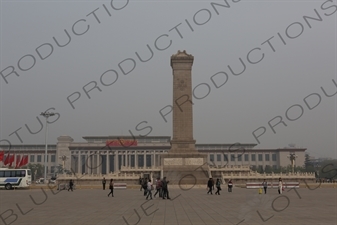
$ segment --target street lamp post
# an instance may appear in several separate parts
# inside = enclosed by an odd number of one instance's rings
[[[46,111],[47,112],[42,112],[40,115],[46,118],[45,140],[45,149],[44,166],[44,182],[47,182],[46,177],[47,179],[47,148],[48,148],[47,144],[48,128],[48,118],[55,115],[55,113],[50,113]]]
[[[292,169],[292,174],[294,174],[295,159],[298,157],[295,153],[289,153],[289,155],[287,156],[290,160]]]

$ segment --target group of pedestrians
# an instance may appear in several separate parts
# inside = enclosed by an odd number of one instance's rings
[[[281,194],[282,194],[283,190],[284,190],[282,178],[279,178],[278,187],[278,193]],[[268,183],[265,178],[262,184],[264,190],[264,194],[265,194],[267,193]]]
[[[109,186],[110,191],[108,195],[109,198],[110,194],[113,198],[114,196],[113,192],[114,188],[114,184],[113,179],[110,179]],[[106,182],[106,180],[104,176],[102,181],[103,189],[104,190],[105,190]]]
[[[158,177],[155,182],[155,184],[152,183],[150,179],[139,179],[139,182],[141,186],[140,191],[144,190],[144,197],[145,195],[147,200],[148,198],[152,199],[152,192],[154,189],[154,184],[155,186],[156,192],[155,192],[153,197],[154,197],[158,194],[160,198],[166,199],[170,199],[168,189],[168,185],[169,181],[167,181],[165,176],[162,180]],[[220,195],[221,187],[221,182],[219,178],[218,177],[215,183],[213,179],[214,178],[209,178],[208,182],[207,183],[207,190],[208,190],[207,194],[209,194],[213,195],[212,191],[214,190],[214,185],[217,189],[214,195]],[[109,198],[110,194],[113,198],[114,197],[113,193],[114,187],[113,179],[111,179],[109,185],[110,192],[108,195]],[[283,184],[283,182],[281,178],[279,178],[278,189],[278,193],[281,194],[284,189]],[[264,191],[265,195],[267,193],[268,183],[265,178],[262,184]],[[233,184],[232,180],[229,180],[227,186],[228,184],[228,192],[232,192]],[[73,191],[73,188],[74,184],[73,180],[69,180],[68,192],[69,190]],[[103,190],[105,190],[106,183],[106,179],[103,177],[102,183],[103,187]]]
[[[222,190],[221,187],[221,182],[219,178],[218,177],[215,183],[213,179],[214,178],[209,178],[208,182],[207,183],[207,190],[208,190],[207,194],[209,194],[213,195],[212,191],[214,190],[214,185],[217,189],[217,192],[216,190],[215,195],[220,195],[220,191]],[[232,192],[233,184],[231,180],[229,180],[228,185],[228,192]]]
[[[170,199],[168,189],[168,185],[169,181],[166,180],[166,178],[165,176],[162,180],[158,177],[155,182],[155,184],[152,183],[151,179],[144,179],[140,180],[140,184],[141,186],[140,191],[144,190],[144,196],[146,196],[146,199],[153,199],[152,196],[152,192],[155,188],[156,190],[156,191],[153,196],[154,198],[158,194],[160,198],[165,199]]]
[[[214,182],[213,178],[209,178],[208,182],[207,183],[207,190],[208,190],[207,194],[213,194],[214,186],[218,189],[217,190],[215,193],[215,195],[220,195],[221,187],[221,182],[219,178]],[[279,178],[278,187],[278,193],[281,194],[284,189],[283,184],[283,182],[281,178]],[[266,180],[265,178],[262,184],[264,191],[265,195],[267,193],[268,183]],[[228,192],[232,192],[233,187],[233,183],[232,180],[229,180],[227,185],[228,187]]]

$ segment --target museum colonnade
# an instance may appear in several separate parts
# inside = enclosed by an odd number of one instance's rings
[[[75,173],[84,174],[107,174],[120,171],[122,166],[127,167],[133,168],[137,169],[147,167],[156,167],[161,165],[160,160],[160,155],[168,151],[155,150],[149,151],[117,151],[119,150],[111,151],[100,151],[82,150],[80,151],[72,151],[71,156],[71,172]]]

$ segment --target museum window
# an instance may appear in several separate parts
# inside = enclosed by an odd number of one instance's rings
[[[249,161],[249,155],[248,154],[244,154],[244,159],[245,161]]]
[[[256,156],[257,155],[253,154],[251,156],[251,161],[256,161]]]
[[[270,161],[270,156],[271,155],[267,154],[265,156],[265,161]]]
[[[131,167],[135,167],[135,155],[131,155]]]
[[[275,170],[277,169],[277,165],[273,165],[272,167],[274,171]]]
[[[234,163],[235,159],[235,154],[231,154],[231,161],[233,161]]]
[[[30,162],[34,162],[35,158],[35,156],[34,155],[30,155]]]
[[[228,155],[226,154],[224,154],[224,161],[227,162],[228,162]]]
[[[242,156],[244,155],[240,154],[239,154],[237,158],[239,160],[237,161],[242,161]]]
[[[117,158],[118,162],[118,168],[120,171],[122,165],[123,166],[124,166],[124,162],[123,157],[122,155],[118,155],[118,160]]]
[[[51,162],[55,162],[56,160],[56,156],[55,155],[51,155]]]
[[[151,155],[146,155],[146,167],[151,167],[152,165],[151,159]]]
[[[258,161],[263,161],[263,155],[262,154],[258,154]]]
[[[51,173],[54,173],[55,171],[55,166],[51,166]]]
[[[144,155],[138,155],[138,167],[144,167]]]
[[[221,154],[217,154],[217,161],[221,161]]]
[[[42,156],[41,155],[37,155],[37,162],[41,162],[42,160]]]
[[[213,162],[214,160],[214,154],[210,154],[210,161]]]
[[[272,161],[276,161],[276,154],[272,154]]]

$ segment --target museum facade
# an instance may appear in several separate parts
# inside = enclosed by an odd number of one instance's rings
[[[167,154],[171,147],[171,136],[150,136],[133,138],[132,136],[83,136],[84,142],[76,142],[69,136],[60,136],[56,145],[48,145],[47,162],[47,173],[51,175],[56,172],[58,166],[62,166],[64,169],[73,173],[86,174],[102,174],[117,173],[123,171],[132,171],[136,172],[149,171],[160,171],[161,166],[161,155]],[[255,148],[256,144],[236,144],[195,144],[197,151],[207,155],[207,161],[209,165],[214,167],[233,166],[249,166],[252,170],[261,169],[265,169],[267,165],[274,169],[291,165],[288,155],[296,153],[296,166],[304,166],[306,148],[286,147],[288,148],[265,149]],[[10,154],[21,155],[28,155],[29,163],[36,164],[44,164],[45,145],[12,145]],[[6,150],[8,146],[0,146],[0,149]],[[2,161],[0,166],[4,166]]]

